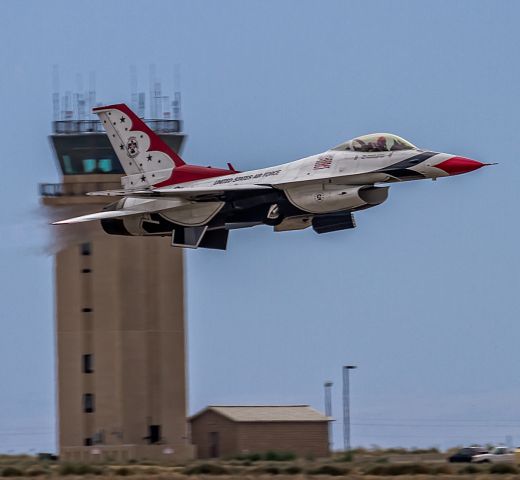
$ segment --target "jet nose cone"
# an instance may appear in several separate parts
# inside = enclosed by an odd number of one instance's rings
[[[434,166],[444,171],[450,175],[456,175],[466,173],[480,168],[488,164],[483,163],[464,157],[455,156]]]

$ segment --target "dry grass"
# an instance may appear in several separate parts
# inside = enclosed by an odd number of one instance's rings
[[[0,480],[4,478],[30,478],[71,480],[92,479],[121,479],[128,476],[132,480],[209,480],[213,478],[220,480],[259,480],[274,477],[278,480],[328,479],[341,478],[352,480],[381,480],[395,478],[402,480],[462,480],[466,479],[487,480],[491,479],[510,480],[520,480],[520,467],[512,466],[501,469],[491,465],[449,464],[445,461],[446,456],[432,451],[413,452],[393,449],[395,450],[357,450],[351,455],[338,454],[328,459],[315,460],[302,458],[287,460],[244,459],[243,458],[217,461],[195,461],[185,465],[162,465],[145,462],[138,464],[116,465],[111,464],[101,465],[67,464],[54,461],[42,461],[35,457],[25,455],[19,456],[0,456]]]

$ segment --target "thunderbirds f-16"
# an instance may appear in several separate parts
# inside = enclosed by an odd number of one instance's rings
[[[55,224],[66,224],[99,220],[108,234],[146,236],[171,236],[173,246],[180,247],[226,249],[229,230],[259,225],[271,225],[277,232],[303,229],[310,226],[319,234],[355,227],[353,212],[373,207],[387,200],[389,186],[384,184],[423,179],[434,179],[470,172],[488,164],[455,155],[419,149],[404,139],[392,134],[378,133],[358,137],[318,154],[277,166],[244,172],[236,171],[229,163],[227,169],[188,165],[124,104],[94,108],[126,174],[122,179],[122,189],[88,193],[94,195],[122,197],[100,212],[60,221]]]

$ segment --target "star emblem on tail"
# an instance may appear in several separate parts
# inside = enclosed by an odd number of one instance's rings
[[[138,147],[138,143],[136,137],[130,137],[127,142],[126,149],[129,157],[131,158],[135,158],[139,153]]]

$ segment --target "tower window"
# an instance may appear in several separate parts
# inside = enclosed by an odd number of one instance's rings
[[[85,393],[83,397],[83,402],[84,412],[87,413],[93,413],[95,409],[94,400],[94,394],[89,393]]]
[[[92,312],[92,308],[86,307],[87,308],[82,308],[82,312],[84,313],[88,313]]]
[[[81,255],[87,256],[91,255],[91,246],[90,242],[86,242],[81,244]]]
[[[84,445],[87,446],[92,446],[93,443],[91,438],[89,437],[88,437],[84,439]]]
[[[91,271],[91,269],[87,268],[83,269],[82,268],[82,273],[90,273]]]
[[[82,358],[82,367],[83,373],[89,374],[94,372],[93,358],[93,354],[84,354]]]

